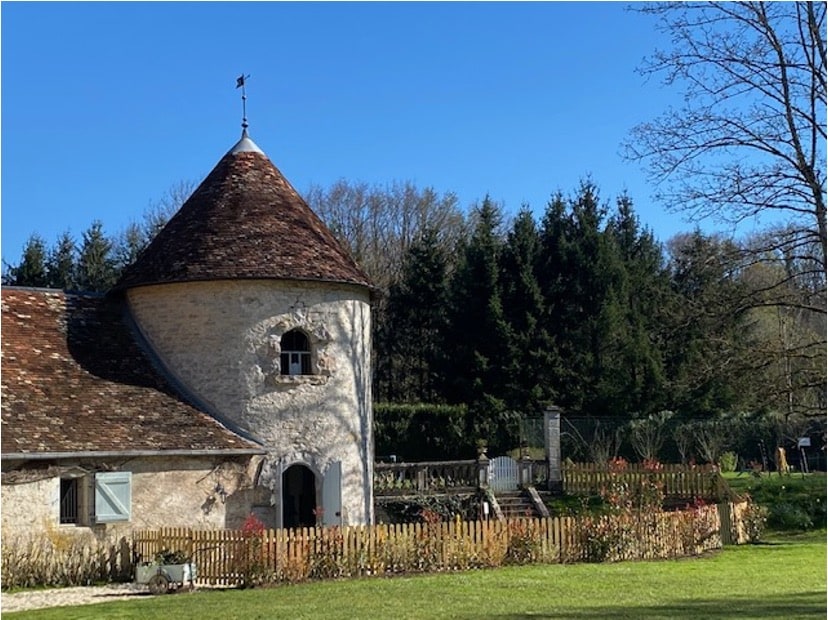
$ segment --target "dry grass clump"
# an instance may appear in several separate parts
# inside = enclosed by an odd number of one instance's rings
[[[3,531],[2,536],[2,589],[41,586],[64,586],[83,585],[106,581],[125,581],[130,579],[132,570],[132,556],[129,543],[125,538],[109,537],[103,538],[90,534],[63,532],[54,527],[48,527],[44,533],[39,535],[19,534]]]

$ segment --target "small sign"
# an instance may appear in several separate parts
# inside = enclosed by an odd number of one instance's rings
[[[810,437],[802,437],[798,439],[798,447],[800,448],[811,447],[811,441]]]

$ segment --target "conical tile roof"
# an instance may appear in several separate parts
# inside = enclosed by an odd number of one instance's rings
[[[336,282],[370,287],[369,279],[282,174],[245,132],[240,140],[221,160],[135,262],[127,268],[113,290],[119,290],[151,284],[227,279],[279,279]]]

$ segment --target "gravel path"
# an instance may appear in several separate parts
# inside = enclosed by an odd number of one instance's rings
[[[125,584],[111,584],[100,586],[90,586],[59,588],[42,590],[34,590],[12,593],[5,593],[0,596],[0,611],[4,612],[21,611],[49,607],[82,605],[131,598],[138,596],[150,596],[146,586],[132,583]]]

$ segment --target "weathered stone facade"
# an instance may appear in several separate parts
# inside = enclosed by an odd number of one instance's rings
[[[370,308],[367,289],[327,283],[262,280],[197,282],[137,287],[128,291],[129,308],[140,330],[168,372],[213,414],[263,443],[268,455],[256,478],[256,485],[268,490],[273,511],[257,510],[266,523],[281,527],[284,496],[281,479],[289,465],[302,464],[314,473],[316,494],[314,506],[324,509],[326,523],[364,523],[372,521],[372,463],[373,459],[370,378]],[[280,374],[280,340],[283,334],[297,328],[307,335],[311,346],[312,375],[289,376]],[[338,484],[330,475],[341,475],[341,506],[325,507],[324,484]]]
[[[4,483],[0,488],[2,495],[2,531],[5,535],[59,530],[68,535],[79,534],[90,528],[101,538],[122,535],[139,528],[184,527],[207,529],[239,528],[250,511],[250,506],[255,504],[253,478],[260,457],[140,457],[115,461],[99,459],[66,460],[46,470],[33,468],[15,471],[8,469],[4,472]],[[132,501],[130,520],[111,523],[95,523],[92,506],[94,471],[129,471],[132,475]],[[81,516],[79,525],[61,525],[59,512],[60,492],[60,478],[68,472],[77,477],[82,471],[87,472],[82,481]]]
[[[3,290],[2,512],[4,529],[37,531],[40,527],[83,530],[92,535],[118,535],[137,528],[172,526],[238,528],[251,513],[270,527],[371,523],[373,519],[373,455],[371,389],[371,284],[351,256],[245,132],[105,296],[38,290]],[[290,361],[287,374],[281,367],[283,357]]]

